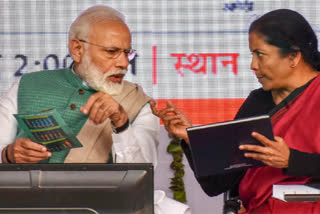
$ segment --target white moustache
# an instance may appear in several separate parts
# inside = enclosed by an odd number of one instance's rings
[[[125,75],[127,71],[128,70],[123,69],[125,70],[119,70],[106,72],[104,75],[106,76],[104,77],[108,77],[114,75]]]

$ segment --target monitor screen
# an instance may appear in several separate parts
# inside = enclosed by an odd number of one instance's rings
[[[148,214],[153,213],[153,168],[152,164],[1,164],[0,169],[0,213],[38,213],[45,214],[49,213],[66,214],[94,214],[98,213],[129,214]]]

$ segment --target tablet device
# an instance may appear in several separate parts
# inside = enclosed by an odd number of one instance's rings
[[[257,132],[265,136],[269,139],[274,140],[274,136],[270,119],[268,115],[264,115],[241,119],[191,127],[187,129],[196,176],[204,176],[227,173],[232,171],[246,168],[264,166],[263,162],[255,160],[251,158],[246,158],[244,155],[245,151],[238,150],[239,145],[249,144],[264,145],[251,136],[251,132]]]

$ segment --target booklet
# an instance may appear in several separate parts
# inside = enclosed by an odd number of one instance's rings
[[[48,151],[52,152],[64,150],[73,148],[82,147],[82,145],[78,139],[73,135],[71,128],[67,126],[67,125],[58,112],[54,109],[50,109],[39,112],[24,114],[14,114],[15,117],[18,122],[18,127],[22,128],[28,138],[33,141],[43,145],[47,147]]]
[[[194,126],[187,129],[195,170],[196,176],[204,176],[228,173],[237,170],[253,167],[264,166],[263,162],[255,160],[251,158],[246,158],[244,155],[244,151],[239,150],[239,145],[249,144],[264,145],[251,136],[252,131],[257,132],[265,136],[269,139],[274,140],[273,132],[271,122],[268,115],[263,115],[254,117],[204,125]]]

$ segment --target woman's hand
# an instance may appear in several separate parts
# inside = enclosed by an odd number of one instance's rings
[[[189,118],[172,103],[172,102],[168,101],[166,102],[166,106],[163,110],[158,110],[154,101],[151,101],[150,103],[153,114],[158,117],[163,121],[165,127],[169,134],[171,134],[184,139],[188,144],[190,142],[189,141],[186,129],[187,128],[192,126],[192,124]]]
[[[251,145],[240,145],[238,149],[243,150],[251,151],[246,153],[245,152],[245,157],[250,158],[251,158],[262,161],[264,163],[269,166],[279,168],[287,168],[289,163],[290,150],[288,146],[284,140],[280,137],[275,136],[275,141],[270,140],[264,136],[258,133],[254,132],[253,131],[252,136],[262,143],[265,146]]]

